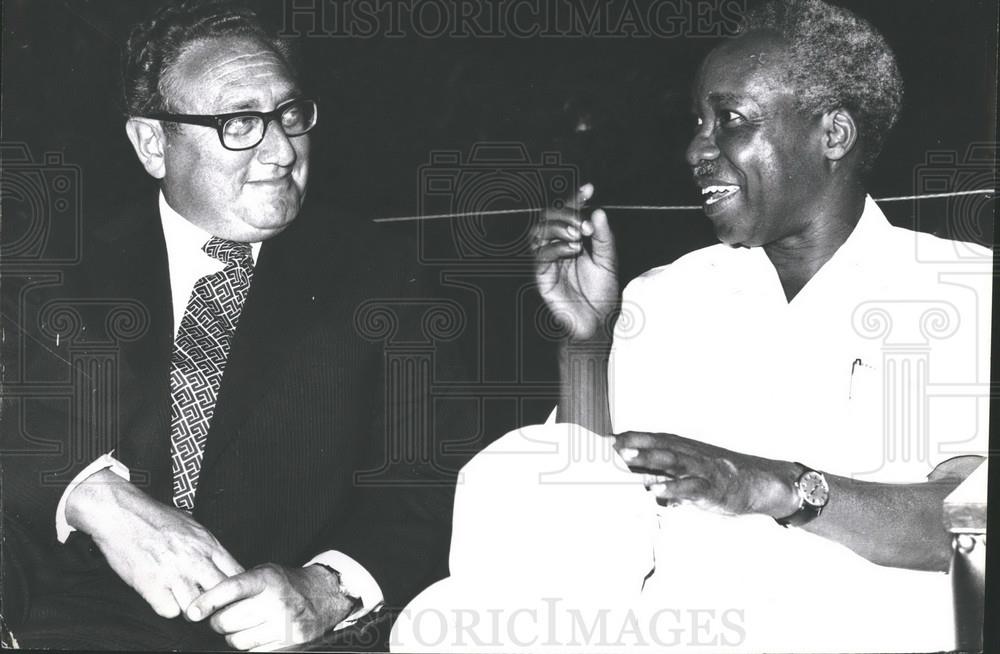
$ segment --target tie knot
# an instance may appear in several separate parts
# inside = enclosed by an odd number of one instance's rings
[[[251,247],[250,243],[235,242],[213,236],[209,240],[203,247],[205,253],[214,258],[227,264],[232,263],[240,264],[249,261],[252,268]]]

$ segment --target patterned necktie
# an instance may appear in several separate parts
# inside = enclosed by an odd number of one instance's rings
[[[208,255],[226,264],[223,270],[203,277],[196,282],[179,327],[172,354],[170,373],[171,397],[171,454],[173,477],[173,502],[178,508],[192,511],[207,436],[231,343],[253,275],[253,264],[250,245],[212,237],[202,248]]]

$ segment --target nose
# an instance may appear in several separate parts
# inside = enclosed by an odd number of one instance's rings
[[[714,136],[710,126],[707,124],[700,127],[689,144],[686,151],[686,159],[688,164],[692,167],[697,166],[701,161],[714,160],[720,155],[719,150],[715,142]]]
[[[291,166],[296,158],[296,152],[290,141],[290,139],[285,133],[279,121],[276,119],[267,125],[263,140],[257,147],[257,159],[263,163],[286,167]],[[309,138],[304,135],[296,138]]]

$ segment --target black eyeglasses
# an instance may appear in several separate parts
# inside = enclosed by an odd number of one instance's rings
[[[199,115],[160,113],[149,113],[142,117],[171,122],[215,127],[222,145],[227,149],[237,151],[255,148],[264,138],[267,128],[271,121],[278,121],[285,135],[289,137],[301,136],[309,131],[316,125],[318,113],[316,102],[310,99],[294,99],[280,105],[270,112],[243,111],[216,115]]]

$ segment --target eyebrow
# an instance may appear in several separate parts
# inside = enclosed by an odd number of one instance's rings
[[[263,111],[260,107],[259,102],[255,99],[247,99],[228,107],[224,113],[230,113],[244,111]],[[293,87],[289,92],[280,96],[275,105],[276,107],[290,100],[301,97],[303,97],[298,87]]]
[[[247,100],[236,104],[232,105],[232,110],[236,111],[249,110],[254,110],[259,108],[259,103],[252,101]]]
[[[708,99],[714,104],[739,104],[741,101],[741,97],[735,94],[726,92],[714,92],[709,94]]]

